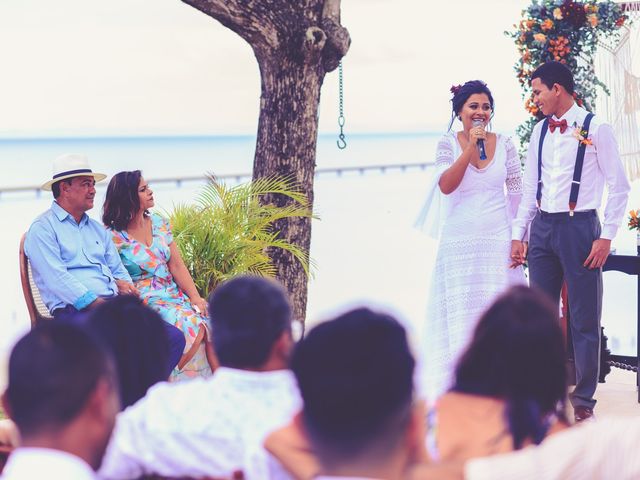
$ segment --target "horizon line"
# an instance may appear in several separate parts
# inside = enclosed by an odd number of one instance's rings
[[[181,133],[169,134],[125,134],[119,135],[110,133],[103,135],[39,135],[29,136],[25,135],[7,136],[0,134],[0,141],[14,141],[18,142],[25,141],[31,142],[60,141],[77,140],[75,141],[114,140],[169,139],[202,139],[209,138],[237,140],[244,139],[256,138],[257,134],[248,134],[244,133],[230,134],[215,134],[201,133],[185,134]],[[427,136],[442,133],[434,130],[409,130],[407,131],[363,131],[347,133],[345,138],[354,137],[389,136]],[[337,137],[337,133],[322,132],[318,134],[318,138]]]

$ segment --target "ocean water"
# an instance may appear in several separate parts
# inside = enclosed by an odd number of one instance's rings
[[[404,170],[390,168],[362,173],[319,174],[315,183],[315,210],[321,219],[313,222],[311,255],[318,266],[309,285],[308,324],[313,325],[337,312],[355,305],[373,305],[395,313],[409,330],[413,340],[419,338],[437,245],[435,241],[413,229],[413,223],[420,208],[432,170],[412,168]],[[87,138],[0,140],[0,188],[39,185],[51,177],[51,160],[59,154],[72,152],[88,154],[93,170],[112,175],[122,170],[141,169],[147,179],[198,176],[209,172],[221,175],[250,174],[253,159],[254,137]],[[0,217],[4,226],[0,241],[0,255],[4,273],[0,278],[0,363],[14,340],[30,326],[20,286],[17,253],[20,238],[36,215],[48,208],[52,199],[49,193],[25,192],[0,193]],[[347,150],[338,150],[333,136],[321,136],[318,143],[317,169],[374,165],[397,165],[432,161],[439,134],[349,135]],[[636,321],[636,279],[620,273],[605,273],[605,290],[603,324],[609,339],[609,346],[616,354],[635,355]],[[191,201],[203,183],[191,180],[180,185],[161,183],[153,185],[157,208],[169,211],[175,203]],[[635,253],[636,235],[622,227],[613,246],[620,252]],[[106,181],[99,186],[95,209],[89,212],[92,217],[99,218]],[[628,209],[640,207],[640,186],[635,182]]]

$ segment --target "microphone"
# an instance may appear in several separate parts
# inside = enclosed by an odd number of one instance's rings
[[[480,160],[486,160],[487,158],[485,150],[484,140],[480,139],[479,139],[477,143],[477,147],[479,155]],[[477,119],[473,120],[473,127],[483,126],[484,128],[484,123],[481,119]]]

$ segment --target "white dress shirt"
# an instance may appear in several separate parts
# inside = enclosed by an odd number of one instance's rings
[[[597,479],[628,480],[640,478],[640,456],[637,449],[640,444],[640,418],[617,418],[613,419],[600,419],[576,426],[550,436],[540,445],[511,453],[470,460],[465,466],[465,480],[471,480],[578,480]]]
[[[589,131],[589,138],[593,141],[586,148],[576,211],[598,209],[601,205],[604,186],[606,184],[608,193],[604,214],[601,238],[613,240],[624,216],[630,186],[625,174],[611,126],[602,122],[597,115],[592,118]],[[561,118],[556,120],[566,119],[568,127],[563,134],[558,127],[554,132],[548,131],[545,136],[542,157],[542,194],[540,210],[552,213],[569,211],[569,198],[579,140],[573,135],[577,128],[581,128],[588,112],[575,103]],[[535,126],[531,136],[525,165],[523,195],[517,215],[513,222],[512,235],[513,240],[523,240],[529,224],[535,215],[537,208],[536,196],[538,177],[538,157],[539,141],[543,123],[542,121]]]
[[[234,471],[243,470],[247,452],[253,445],[262,443],[267,434],[289,422],[302,405],[295,380],[290,370],[256,372],[220,367],[211,378],[191,380],[183,383],[165,383],[152,387],[144,398],[118,415],[115,428],[101,468],[97,474],[104,479],[129,479],[152,473],[170,477],[230,477]]]
[[[76,456],[64,451],[51,449],[25,447],[14,450],[10,455],[0,478],[4,480],[31,480],[40,479],[63,480],[93,480],[97,478],[89,465],[83,460]]]

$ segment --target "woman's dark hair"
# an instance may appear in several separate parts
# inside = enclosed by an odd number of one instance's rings
[[[103,214],[102,218],[104,225],[114,230],[120,231],[125,230],[128,224],[134,217],[140,208],[138,189],[142,174],[140,170],[126,171],[117,173],[111,180],[108,185],[103,209]]]
[[[572,71],[565,65],[556,61],[549,61],[539,66],[531,75],[531,80],[538,78],[548,89],[552,88],[554,84],[560,84],[571,96],[574,92],[574,81]]]
[[[120,295],[107,300],[91,311],[87,320],[87,326],[111,351],[115,360],[120,386],[121,405],[123,409],[133,404],[143,397],[151,386],[160,381],[167,380],[169,359],[169,342],[163,320],[158,313],[147,306],[137,297],[130,295]]]
[[[487,94],[492,111],[494,111],[494,100],[491,92],[484,81],[477,80],[471,80],[462,85],[454,86],[451,89],[453,96],[451,100],[452,104],[452,115],[449,127],[450,130],[454,120],[458,116],[464,105],[472,94]]]
[[[453,391],[502,398],[506,403],[506,416],[515,449],[519,449],[527,438],[539,444],[546,435],[549,426],[545,417],[550,414],[556,414],[559,419],[566,421],[565,412],[567,385],[565,351],[563,337],[559,324],[558,309],[544,293],[522,286],[517,286],[510,289],[496,300],[482,316],[476,328],[471,342],[457,364]]]

